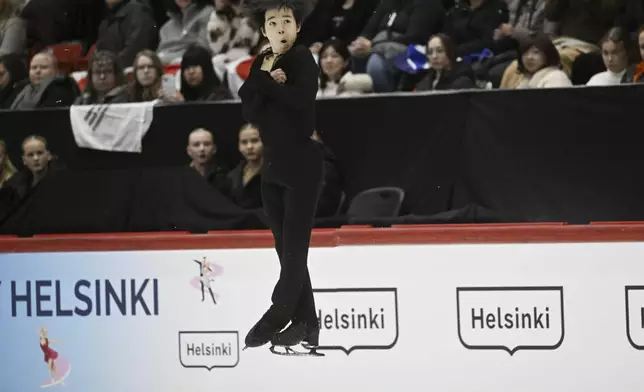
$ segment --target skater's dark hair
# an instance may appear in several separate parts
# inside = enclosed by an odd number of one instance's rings
[[[247,0],[245,3],[245,7],[253,22],[257,26],[263,29],[265,18],[265,14],[268,10],[284,8],[291,9],[297,24],[301,25],[306,18],[313,10],[318,0]]]

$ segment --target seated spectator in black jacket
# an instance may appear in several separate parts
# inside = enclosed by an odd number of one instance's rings
[[[474,73],[471,66],[463,62],[457,62],[456,53],[456,46],[451,38],[444,34],[437,34],[430,39],[427,46],[427,57],[430,63],[431,67],[425,76],[416,86],[416,91],[448,90],[467,89],[471,89],[476,88]]]
[[[122,103],[128,102],[128,96],[126,79],[122,69],[116,60],[116,56],[113,53],[105,51],[97,51],[92,57],[88,65],[88,71],[87,75],[88,83],[82,95],[78,97],[74,104],[80,105],[99,104]]]
[[[229,186],[227,178],[228,171],[226,167],[218,162],[216,158],[217,147],[211,132],[203,128],[199,128],[192,131],[189,135],[188,144],[186,149],[188,156],[192,159],[189,165],[213,187],[226,196],[229,194]]]
[[[238,143],[239,150],[244,159],[228,174],[228,178],[230,186],[230,198],[235,204],[244,209],[258,209],[263,207],[261,192],[261,177],[263,162],[263,143],[258,129],[253,124],[246,124],[239,130]]]
[[[394,65],[394,58],[406,51],[409,45],[417,44],[424,45],[431,34],[438,32],[442,24],[445,12],[441,0],[383,0],[378,7],[360,36],[349,45],[349,50],[355,59],[367,59],[366,66],[366,71],[372,78],[375,92],[392,92],[397,85],[400,74]],[[362,69],[354,66],[355,73],[363,73]]]
[[[20,55],[16,54],[9,54],[4,56],[0,56],[0,109],[9,109],[18,93],[29,83],[27,66]]]
[[[92,45],[96,42],[99,25],[107,13],[107,8],[104,0],[30,0],[26,2],[22,0],[10,0],[26,3],[21,13],[21,17],[26,21],[27,29],[27,46],[33,51],[38,52],[43,50],[48,46],[68,41],[80,41],[84,50],[83,55],[85,55]]]
[[[181,64],[181,69],[179,73],[181,83],[180,92],[184,101],[215,101],[228,99],[232,99],[229,89],[222,85],[215,72],[210,51],[206,48],[195,45],[186,50],[183,56]]]
[[[373,0],[326,0],[324,1],[318,1],[314,10],[303,25],[300,33],[298,37],[298,42],[310,47],[312,53],[318,54],[323,43],[331,39],[341,40],[346,47],[357,38],[363,30],[376,9],[378,2]]]
[[[111,51],[116,54],[120,66],[124,68],[131,66],[137,54],[145,49],[156,50],[158,43],[158,31],[153,13],[146,0],[106,0],[109,8],[109,15],[101,22],[98,32],[98,39],[96,45],[97,50]]]
[[[11,109],[33,109],[47,107],[55,107],[70,106],[80,93],[78,86],[72,78],[66,75],[60,75],[58,70],[57,61],[53,54],[46,52],[42,52],[35,55],[31,60],[29,72],[29,82],[18,94],[12,104]]]
[[[455,6],[448,11],[442,32],[446,34],[452,38],[456,46],[455,54],[457,58],[463,58],[481,53],[485,49],[493,51],[495,47],[495,31],[500,25],[508,23],[509,17],[509,12],[505,0],[458,0]]]
[[[15,202],[21,200],[44,179],[46,175],[54,170],[59,170],[61,167],[48,149],[47,141],[42,136],[30,136],[24,139],[22,146],[24,168],[12,176],[2,187],[3,193],[12,192],[11,199]]]

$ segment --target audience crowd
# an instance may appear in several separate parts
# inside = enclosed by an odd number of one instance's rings
[[[577,85],[602,86],[644,82],[644,0],[320,0],[302,27],[298,42],[309,47],[320,68],[318,99],[357,96],[355,95],[442,90],[552,88]],[[247,77],[252,61],[269,43],[245,13],[242,0],[0,0],[0,110],[18,110],[85,105],[157,101],[161,104],[180,104],[186,101],[217,101],[238,99],[237,91]],[[190,167],[238,206],[250,209],[262,207],[259,186],[262,168],[262,143],[259,130],[252,124],[245,124],[237,133],[241,162],[234,168],[223,167],[216,158],[217,146],[209,129],[195,129],[186,144]],[[33,135],[22,143],[24,171],[16,171],[0,141],[0,188],[13,187],[20,196],[37,184],[48,171],[57,167],[44,139]],[[325,195],[321,201],[321,215],[333,214],[341,196],[341,177],[335,168],[333,155],[315,135],[327,157],[328,169]]]

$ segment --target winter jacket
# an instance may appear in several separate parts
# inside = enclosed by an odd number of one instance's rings
[[[426,75],[416,86],[416,91],[448,90],[471,89],[477,88],[475,81],[475,76],[473,70],[469,65],[461,63],[456,63],[452,69],[443,73],[435,86],[434,84],[437,74],[435,70],[430,69]]]
[[[505,0],[484,0],[480,7],[475,9],[471,9],[467,0],[460,0],[457,5],[448,11],[443,32],[453,38],[457,46],[456,53],[457,57],[461,57],[481,52],[485,48],[493,50],[495,46],[494,35],[495,30],[502,24],[509,22],[509,12]]]
[[[391,41],[406,45],[415,44],[426,44],[430,36],[439,31],[443,21],[445,12],[441,0],[382,0],[375,12],[369,20],[361,35],[371,41],[378,33],[385,31],[389,33],[398,33],[391,36]]]
[[[531,76],[523,76],[517,87],[518,89],[529,88],[549,88],[568,87],[573,85],[565,72],[556,67],[545,67]]]
[[[378,2],[373,0],[355,0],[351,9],[344,9],[343,6],[346,0],[326,0],[325,2],[319,1],[314,11],[309,17],[303,26],[298,41],[304,45],[309,46],[317,42],[324,42],[332,38],[338,39],[348,45],[358,37],[367,24],[376,9]]]
[[[559,23],[559,36],[570,37],[589,43],[597,45],[607,30],[611,28],[616,19],[619,12],[619,5],[617,0],[549,0],[546,6],[545,13],[548,20]]]
[[[117,55],[117,60],[123,69],[132,66],[137,53],[145,49],[156,50],[158,42],[158,34],[152,11],[145,0],[124,0],[112,8],[99,27],[98,40],[95,49],[111,51]]]

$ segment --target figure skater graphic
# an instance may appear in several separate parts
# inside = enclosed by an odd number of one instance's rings
[[[202,302],[205,301],[205,293],[206,289],[209,291],[214,304],[217,304],[214,293],[211,286],[211,283],[214,282],[214,270],[210,263],[209,264],[205,256],[202,261],[196,260],[192,260],[198,264],[199,264],[200,272],[200,278],[199,276],[201,290],[202,294]]]
[[[44,360],[48,367],[50,378],[45,383],[41,384],[41,388],[44,388],[59,384],[64,385],[64,381],[71,371],[71,366],[68,362],[61,358],[59,356],[58,352],[52,349],[50,345],[55,344],[59,344],[59,342],[48,339],[48,333],[46,327],[42,327],[39,332],[40,347],[44,355]],[[58,367],[56,363],[58,360]]]

